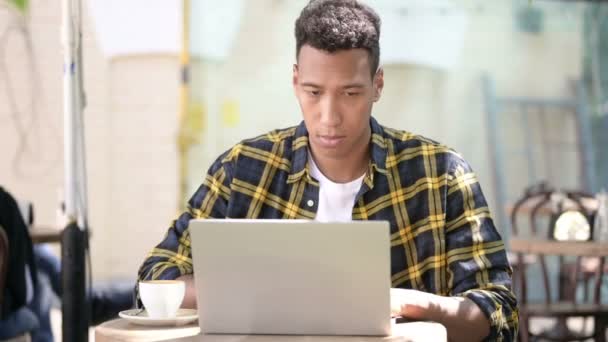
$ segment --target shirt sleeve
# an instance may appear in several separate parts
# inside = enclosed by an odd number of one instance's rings
[[[188,202],[187,210],[173,221],[164,238],[156,247],[151,250],[138,271],[138,281],[145,280],[168,280],[175,279],[181,276],[193,273],[190,235],[188,229],[190,219],[213,218],[226,218],[228,202],[230,196],[231,170],[230,164],[224,159],[225,154],[217,159],[210,168],[203,182]],[[138,286],[135,286],[135,306],[141,307],[138,290]]]
[[[446,242],[450,291],[450,295],[467,297],[478,305],[490,323],[490,333],[484,341],[516,341],[518,327],[518,314],[517,301],[511,289],[511,281],[512,269],[509,264],[502,239],[495,227],[486,202],[477,179],[470,167],[463,159],[458,158],[451,167],[446,206]]]

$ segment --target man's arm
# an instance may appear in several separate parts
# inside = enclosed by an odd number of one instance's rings
[[[193,274],[189,274],[178,277],[177,279],[185,282],[186,287],[185,291],[185,295],[181,306],[182,308],[195,309],[197,308],[196,289],[194,283],[194,279]]]
[[[517,300],[511,290],[511,276],[512,270],[508,262],[503,242],[493,223],[488,207],[476,177],[468,164],[459,157],[452,160],[445,202],[445,254],[443,258],[446,265],[448,288],[443,291],[447,296],[440,296],[411,290],[415,294],[397,291],[392,300],[397,311],[406,318],[433,320],[442,323],[447,329],[449,339],[455,341],[493,341],[497,340],[512,341],[516,339],[518,324]]]
[[[483,313],[489,324],[489,334],[484,339],[491,341],[499,340],[506,341],[516,341],[518,326],[518,311],[516,298],[511,290],[512,280],[512,270],[508,261],[503,241],[494,224],[486,201],[476,176],[469,165],[460,157],[453,161],[447,192],[445,234],[449,280],[449,295],[463,297],[474,303]]]
[[[205,179],[188,203],[188,209],[173,222],[162,242],[150,252],[140,268],[138,274],[138,280],[171,280],[190,275],[187,279],[187,286],[185,304],[192,306],[195,295],[193,288],[193,280],[191,276],[193,272],[190,242],[190,235],[188,229],[190,219],[209,218],[226,218],[228,200],[230,196],[230,189],[231,175],[230,162],[224,159],[228,152],[218,158],[210,168]],[[141,307],[141,303],[139,299],[138,285],[135,289],[136,306]]]

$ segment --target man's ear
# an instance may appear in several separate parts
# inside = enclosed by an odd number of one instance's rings
[[[376,102],[380,99],[381,95],[384,85],[384,75],[383,68],[379,67],[375,75],[374,76],[374,81],[373,79],[374,85],[374,102]]]
[[[296,64],[293,65],[292,78],[292,84],[295,91],[295,88],[298,82],[298,65]]]

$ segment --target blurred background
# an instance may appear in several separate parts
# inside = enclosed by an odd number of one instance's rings
[[[136,271],[148,251],[161,240],[168,226],[203,179],[209,165],[223,151],[240,140],[274,129],[298,124],[302,117],[291,87],[291,70],[295,60],[294,21],[307,0],[201,0],[183,1],[155,0],[85,0],[83,25],[84,81],[87,100],[85,119],[93,275],[96,280],[122,279],[135,280]],[[455,148],[471,163],[479,178],[500,231],[508,244],[511,234],[509,211],[528,186],[544,181],[554,187],[597,193],[608,184],[608,4],[599,2],[544,0],[367,0],[383,19],[381,54],[386,83],[381,101],[374,108],[374,116],[384,125],[421,134]],[[25,0],[0,0],[0,184],[17,197],[33,203],[36,225],[59,226],[57,211],[62,199],[63,175],[61,8],[59,1]]]

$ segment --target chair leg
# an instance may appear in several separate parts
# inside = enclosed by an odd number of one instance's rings
[[[608,326],[608,316],[600,315],[602,316],[595,316],[594,319],[594,341],[597,342],[606,342],[606,329]]]

